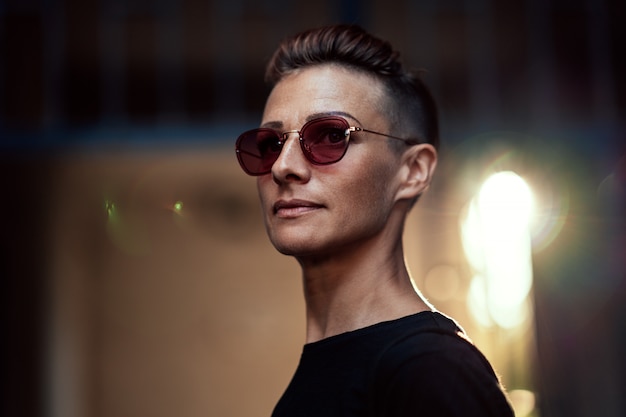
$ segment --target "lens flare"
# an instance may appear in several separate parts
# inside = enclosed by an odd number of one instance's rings
[[[514,222],[524,228],[528,227],[529,222],[533,206],[533,198],[530,189],[524,180],[512,171],[507,171],[494,174],[487,179],[479,191],[478,202],[481,212],[491,217],[487,223],[491,227],[496,227]]]
[[[114,202],[110,200],[105,200],[104,204],[106,215],[107,213],[107,218],[111,221],[115,219],[117,215],[117,212],[116,207]]]
[[[484,183],[477,195],[469,204],[464,221],[461,225],[463,247],[471,267],[476,272],[468,296],[468,304],[476,320],[483,325],[494,323],[503,328],[512,328],[520,325],[528,319],[529,314],[527,300],[532,284],[531,240],[529,226],[532,219],[534,203],[531,190],[523,179],[511,171],[505,171],[490,176]]]
[[[107,198],[104,202],[105,213],[107,217],[106,226],[106,232],[110,240],[117,248],[130,255],[143,255],[149,253],[149,240],[140,217],[133,213],[121,210],[115,202]]]
[[[532,243],[534,251],[538,252],[543,250],[549,246],[556,238],[564,227],[570,208],[570,195],[567,186],[563,185],[557,189],[551,190],[545,190],[542,196],[542,207],[537,209],[531,226],[532,234]]]

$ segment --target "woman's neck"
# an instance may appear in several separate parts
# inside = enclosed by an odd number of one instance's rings
[[[390,251],[378,250],[370,250],[354,251],[320,259],[298,259],[302,267],[307,321],[307,343],[314,342],[334,335],[361,328],[384,321],[391,320],[431,308],[414,288],[404,260],[402,247],[400,243]]]

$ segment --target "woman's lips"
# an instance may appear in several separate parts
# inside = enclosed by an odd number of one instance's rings
[[[284,218],[292,218],[297,217],[303,214],[311,212],[323,207],[324,206],[310,201],[302,200],[279,200],[274,204],[273,209],[274,214],[279,217]]]

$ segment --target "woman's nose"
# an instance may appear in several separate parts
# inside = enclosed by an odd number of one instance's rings
[[[301,148],[298,131],[290,131],[285,134],[283,147],[278,158],[274,163],[271,171],[275,182],[280,183],[287,181],[298,181],[302,182],[307,181],[310,173],[310,165]]]

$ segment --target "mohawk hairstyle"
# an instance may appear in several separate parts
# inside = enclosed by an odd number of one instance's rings
[[[381,81],[387,93],[388,100],[382,106],[397,134],[416,136],[419,141],[431,143],[435,148],[439,148],[439,134],[437,108],[431,93],[420,78],[418,72],[405,69],[400,60],[400,53],[393,49],[390,43],[373,36],[357,25],[334,25],[306,31],[284,40],[272,56],[266,68],[265,80],[271,87],[275,86],[282,78],[299,69],[319,65],[333,63],[368,74]]]

